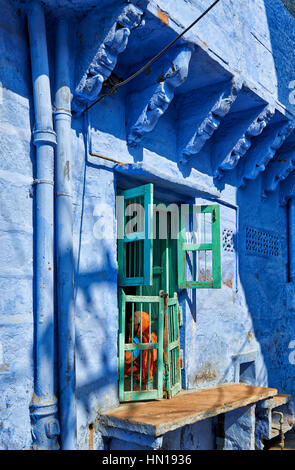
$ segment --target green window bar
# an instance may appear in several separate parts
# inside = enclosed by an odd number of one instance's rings
[[[183,217],[181,221],[178,242],[178,287],[182,289],[185,288],[221,288],[221,262],[220,239],[220,209],[219,205],[209,205],[205,206],[188,206],[187,217]]]
[[[164,317],[164,299],[161,293],[157,296],[140,296],[126,295],[122,287],[119,292],[120,319],[119,336],[119,397],[120,401],[134,401],[152,399],[158,399],[163,397],[163,339]]]
[[[118,218],[118,246],[119,286],[128,286],[152,285],[153,242],[153,184],[148,184],[139,187],[119,192],[118,195],[123,196],[123,204],[120,198],[120,206],[117,206]]]
[[[171,398],[181,390],[181,374],[182,362],[180,346],[179,324],[180,312],[180,307],[179,307],[177,294],[175,293],[173,298],[166,297],[164,307],[165,316],[164,319],[164,362],[166,371],[165,376],[165,387],[167,394],[167,398]]]

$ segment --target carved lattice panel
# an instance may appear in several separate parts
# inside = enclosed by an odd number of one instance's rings
[[[234,247],[233,238],[234,234],[233,230],[228,228],[224,228],[222,234],[222,241],[223,251],[233,253],[234,251]]]

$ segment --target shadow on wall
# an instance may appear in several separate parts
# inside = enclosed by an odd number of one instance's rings
[[[294,393],[294,386],[293,381],[288,379],[294,376],[294,368],[289,361],[289,342],[295,338],[294,323],[288,305],[288,281],[287,264],[288,260],[286,207],[279,207],[278,196],[275,192],[265,201],[261,201],[260,192],[260,176],[254,181],[248,182],[245,189],[238,189],[237,200],[240,208],[239,215],[239,244],[238,251],[240,280],[254,328],[255,336],[260,346],[263,363],[257,364],[263,377],[263,368],[268,383],[263,384],[279,389],[279,392],[288,393]]]
[[[87,144],[84,149],[85,153],[85,158],[80,168],[75,170],[76,185],[74,212],[74,236],[75,258],[74,289],[76,337],[76,386],[78,437],[80,447],[87,447],[88,433],[88,426],[95,422],[100,409],[117,405],[117,347],[118,325],[117,290],[117,269],[114,257],[116,252],[116,244],[114,240],[97,239],[94,235],[94,227],[96,220],[94,216],[96,204],[101,203],[101,194],[107,189],[102,185],[98,190],[97,183],[100,169],[87,162]],[[111,175],[110,180],[106,179],[114,184]]]
[[[284,393],[294,393],[294,386],[292,378],[294,374],[294,367],[289,361],[289,342],[295,338],[294,323],[289,305],[289,297],[293,295],[292,287],[288,282],[287,209],[279,206],[278,191],[270,194],[266,201],[261,201],[261,176],[254,181],[246,183],[246,187],[237,191],[237,203],[240,207],[239,226],[239,273],[246,300],[252,319],[256,338],[260,345],[268,377],[268,386],[277,388]],[[269,49],[273,56],[276,77],[277,95],[278,100],[292,110],[292,106],[289,101],[289,82],[295,78],[294,69],[295,20],[282,4],[281,0],[264,0],[264,8],[268,26]],[[273,240],[278,240],[278,252],[274,253],[271,246]],[[256,253],[253,243],[257,243],[264,253]],[[256,240],[253,239],[253,230],[246,229],[255,229]]]
[[[290,104],[289,97],[290,92],[289,85],[290,81],[295,80],[294,66],[295,54],[294,50],[295,38],[295,19],[283,5],[284,4],[289,7],[293,4],[293,9],[289,9],[295,13],[294,2],[289,0],[264,0],[264,8],[269,30],[269,44],[273,57],[277,82],[277,96],[278,100],[294,112],[295,108],[294,104]]]
[[[99,411],[99,403],[108,402],[108,398],[103,396],[110,386],[117,387],[117,352],[116,348],[117,328],[117,321],[112,312],[107,312],[108,295],[116,307],[117,302],[111,292],[116,292],[116,282],[111,279],[105,279],[106,271],[102,270],[101,272],[75,273],[76,307],[76,344],[77,378],[76,394],[80,405],[89,419],[97,417],[93,413]],[[111,266],[109,252],[105,251],[107,265]],[[107,313],[112,313],[111,318]]]

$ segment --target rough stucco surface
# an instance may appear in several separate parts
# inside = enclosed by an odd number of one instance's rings
[[[255,450],[255,406],[248,406],[231,412],[225,415],[225,425],[224,425],[226,436],[224,444],[224,450]]]
[[[16,9],[11,7],[10,2],[1,2],[0,39],[1,60],[0,65],[1,96],[0,113],[0,140],[1,144],[0,185],[0,263],[1,267],[0,282],[1,297],[0,306],[0,448],[26,449],[31,445],[31,436],[29,410],[33,389],[33,362],[32,358],[33,336],[33,291],[32,287],[33,269],[33,243],[32,210],[33,200],[31,196],[32,182],[32,165],[30,149],[31,131],[30,112],[31,90],[27,39],[23,24],[23,18],[18,17]]]
[[[162,446],[163,450],[215,450],[215,443],[213,429],[213,419],[208,419],[203,421],[195,423],[194,425],[184,427],[179,430],[168,432],[164,437]]]
[[[220,131],[185,168],[179,164],[179,152],[177,136],[182,120],[188,114],[195,87],[209,88],[215,82],[225,82],[234,73],[255,84],[259,95],[276,99],[293,110],[288,101],[288,83],[293,77],[295,27],[293,18],[278,0],[256,0],[242,1],[224,0],[187,38],[204,46],[205,53],[199,50],[193,54],[187,80],[178,88],[174,99],[154,129],[143,138],[140,146],[132,149],[126,144],[126,126],[132,101],[136,98],[143,109],[151,94],[150,80],[158,77],[154,72],[103,101],[90,112],[89,136],[94,152],[139,165],[136,180],[124,175],[124,168],[114,172],[112,166],[88,154],[84,137],[88,123],[78,116],[73,119],[72,145],[73,167],[75,271],[77,419],[79,448],[88,448],[89,425],[94,422],[99,411],[117,404],[117,331],[118,326],[116,245],[114,240],[103,241],[96,237],[106,219],[113,235],[116,230],[115,207],[116,184],[138,185],[148,181],[139,164],[145,164],[164,175],[164,179],[177,181],[177,193],[186,192],[188,186],[201,185],[216,195],[211,166],[212,149],[220,145],[226,132],[222,125]],[[233,208],[221,206],[221,230],[230,229],[240,237],[233,240],[233,252],[222,251],[223,281],[221,290],[182,291],[180,298],[184,309],[184,325],[181,331],[181,339],[184,355],[183,385],[188,388],[208,387],[224,381],[233,381],[235,376],[233,356],[248,352],[257,353],[256,376],[258,385],[276,387],[286,393],[294,393],[294,367],[288,363],[289,343],[295,336],[293,316],[295,309],[293,288],[287,284],[286,209],[279,206],[279,194],[272,194],[265,202],[261,202],[261,176],[237,191],[235,176],[219,188],[222,198],[240,205],[239,213]],[[1,1],[0,40],[1,119],[0,130],[1,239],[0,244],[1,283],[0,316],[0,448],[29,448],[31,444],[29,409],[33,386],[33,236],[32,187],[34,152],[31,146],[32,116],[31,78],[26,27],[23,10],[18,14],[12,3]],[[131,34],[126,51],[120,56],[116,70],[119,76],[126,76],[174,36],[157,17],[158,6],[168,17],[170,26],[179,30],[199,14],[209,2],[158,0],[149,2],[145,15],[146,25]],[[105,26],[113,19],[113,11],[92,9],[79,26],[81,2],[60,0],[59,6],[75,6],[77,23],[72,30],[72,46],[73,90],[91,60],[98,39],[97,26],[103,14]],[[213,448],[212,422],[207,421],[187,428],[182,434],[175,432],[166,437],[165,448]],[[266,258],[247,255],[245,248],[245,230],[249,226],[276,232],[280,239],[279,256]],[[249,104],[246,98],[239,101],[235,110],[243,118]],[[208,200],[191,192],[190,202],[204,203]],[[178,201],[172,182],[166,196]],[[102,221],[102,203],[107,203],[111,207]],[[48,30],[49,44],[53,44],[54,30],[51,25]],[[95,437],[95,446],[100,449],[103,444],[98,433]],[[51,73],[53,78],[54,56],[50,48]],[[113,448],[122,448],[122,443],[113,439]],[[194,125],[193,115],[187,125]],[[118,9],[124,2],[115,2]],[[55,3],[50,2],[53,15]],[[144,1],[136,3],[143,8]]]
[[[84,153],[83,142],[80,138],[74,149],[76,157],[75,171],[73,184],[74,190],[74,241],[76,265],[75,280],[76,332],[76,385],[79,433],[79,445],[83,448],[87,447],[88,425],[94,421],[99,410],[107,406],[115,406],[117,402],[117,341],[118,313],[116,297],[116,278],[117,280],[114,205],[114,183],[113,174],[103,172],[95,167],[85,166],[85,162],[82,157]],[[102,210],[107,210],[106,216],[110,221],[113,239],[104,241],[95,236],[100,234]],[[110,214],[106,204],[113,208]],[[100,175],[100,185],[96,178]]]

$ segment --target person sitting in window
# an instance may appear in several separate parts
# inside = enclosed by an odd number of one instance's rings
[[[132,352],[126,351],[125,354],[125,365],[124,376],[130,381],[132,373],[133,375],[133,389],[134,391],[139,389],[140,379],[140,365],[141,367],[141,374],[142,390],[152,389],[154,388],[153,384],[156,377],[157,365],[157,349],[150,349],[152,350],[133,351],[133,362],[132,359]],[[133,343],[132,340],[132,317],[128,324],[128,344],[157,343],[158,339],[156,334],[151,329],[150,333],[150,316],[145,312],[136,311],[134,314],[133,331]]]

